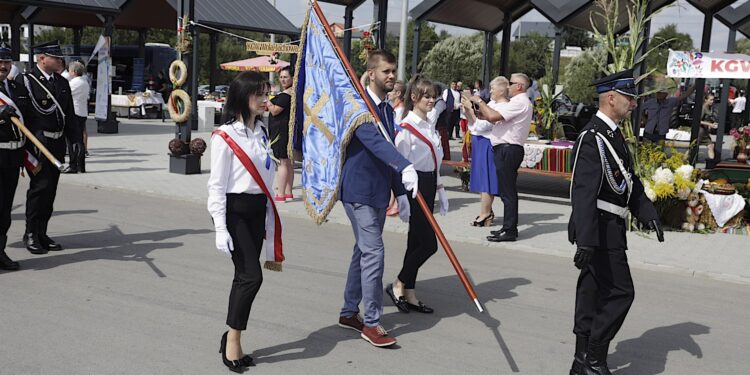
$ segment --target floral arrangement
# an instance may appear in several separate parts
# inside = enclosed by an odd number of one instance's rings
[[[730,134],[738,145],[744,145],[746,146],[750,144],[750,126],[746,126],[736,129],[731,129]]]
[[[688,163],[688,159],[686,154],[678,152],[673,148],[669,148],[669,155],[658,143],[643,143],[639,154],[641,170],[641,177],[646,195],[652,202],[675,198],[679,200],[687,200],[689,193],[696,187],[697,170]]]
[[[365,65],[370,52],[376,48],[376,47],[373,35],[371,31],[365,31],[362,33],[362,37],[360,41],[361,51],[358,57],[363,62],[361,63]]]

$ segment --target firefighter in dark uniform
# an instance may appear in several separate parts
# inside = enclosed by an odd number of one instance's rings
[[[633,301],[634,289],[626,254],[626,233],[627,221],[630,213],[648,228],[655,231],[659,241],[663,242],[663,232],[654,206],[645,193],[641,182],[634,172],[632,160],[619,124],[636,106],[637,91],[631,69],[602,78],[594,83],[599,95],[599,110],[582,131],[574,147],[574,162],[571,195],[572,212],[568,228],[569,240],[578,246],[574,258],[575,266],[581,270],[577,284],[574,325],[576,344],[574,359],[570,374],[593,375],[610,374],[606,361],[609,344],[620,328]]]
[[[29,94],[29,114],[25,124],[58,160],[63,161],[66,149],[65,133],[67,121],[74,121],[74,111],[70,88],[67,80],[58,73],[65,65],[58,41],[52,41],[31,48],[36,58],[36,66],[29,72],[19,75],[16,79],[16,83],[25,87]],[[32,254],[43,254],[49,251],[63,250],[61,246],[47,236],[48,223],[52,214],[60,172],[33,144],[26,144],[27,149],[38,161],[42,168],[35,173],[30,171],[30,185],[27,193],[26,212],[26,229],[23,240],[26,247]]]
[[[25,89],[7,78],[12,66],[12,56],[11,49],[4,43],[0,43],[0,269],[9,270],[15,270],[19,269],[19,264],[8,257],[5,251],[7,240],[7,235],[11,222],[11,210],[19,177],[20,169],[23,163],[23,155],[25,138],[19,129],[12,123],[11,118],[17,118],[22,119],[25,113],[28,97]]]

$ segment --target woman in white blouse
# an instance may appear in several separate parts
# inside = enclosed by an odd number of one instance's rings
[[[435,128],[428,120],[427,113],[433,108],[437,94],[432,83],[418,75],[409,82],[406,92],[404,106],[407,114],[401,122],[400,130],[395,140],[396,149],[413,164],[419,176],[419,190],[430,209],[434,209],[436,192],[439,197],[441,215],[445,215],[448,210],[448,199],[439,174],[439,166],[443,156],[440,137]],[[400,311],[407,313],[413,311],[424,313],[432,313],[433,309],[425,305],[416,297],[415,286],[418,270],[437,250],[437,241],[434,231],[416,200],[407,195],[411,209],[407,246],[402,269],[394,282],[386,287],[386,292]]]
[[[499,187],[494,160],[494,155],[491,142],[489,138],[493,128],[496,124],[483,119],[475,119],[470,98],[463,97],[462,104],[467,114],[469,125],[469,130],[472,135],[472,145],[471,168],[469,191],[480,193],[480,214],[469,225],[487,227],[492,225],[494,218],[492,207],[494,196],[499,196]],[[509,101],[509,79],[499,75],[490,82],[490,95],[491,99],[488,106],[496,110]]]
[[[218,129],[234,140],[249,157],[262,179],[262,185],[254,179],[221,135],[213,135],[211,141],[211,172],[208,182],[208,209],[213,219],[216,232],[216,247],[222,253],[232,258],[235,270],[229,301],[227,318],[228,332],[223,335],[221,342],[222,361],[232,372],[242,372],[245,367],[253,365],[252,358],[243,354],[240,339],[241,331],[245,330],[253,301],[261,285],[263,278],[259,259],[266,231],[273,227],[273,221],[267,226],[267,215],[269,200],[261,187],[272,188],[276,165],[272,158],[267,132],[261,119],[267,99],[269,84],[261,74],[256,72],[243,72],[236,77],[229,87],[224,116],[225,124]]]

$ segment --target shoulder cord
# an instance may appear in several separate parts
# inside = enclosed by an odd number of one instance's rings
[[[629,202],[632,191],[632,184],[633,186],[632,176],[624,166],[622,161],[609,141],[601,134],[597,133],[596,138],[599,145],[599,150],[604,172],[606,172],[607,180],[611,188],[620,195],[625,193],[625,189],[627,186],[627,204]],[[618,185],[615,180],[613,175],[611,166],[605,157],[605,152],[604,147],[606,147],[614,158],[624,178],[624,182]]]
[[[57,100],[51,92],[34,76],[28,73],[24,74],[24,79],[25,85],[30,96],[32,100],[30,100],[35,109],[40,113],[47,115],[59,110],[62,120],[62,132],[65,126],[66,120],[66,116]],[[54,103],[49,109],[44,109],[40,107],[35,98],[32,90],[31,85],[28,79],[29,76],[36,81],[39,86],[45,91]]]
[[[596,131],[592,129],[592,130],[582,133],[579,135],[577,143],[579,144],[576,150],[574,162],[572,171],[570,184],[569,191],[569,198],[572,202],[572,194],[573,184],[575,176],[575,172],[580,149],[582,144],[582,140],[586,133],[590,132],[594,132]],[[600,180],[599,187],[596,193],[600,192],[604,176]]]

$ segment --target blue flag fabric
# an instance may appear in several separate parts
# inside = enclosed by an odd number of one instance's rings
[[[337,55],[333,44],[327,35],[322,22],[311,8],[303,26],[301,40],[301,53],[299,57],[295,74],[295,86],[296,92],[292,107],[293,116],[290,120],[290,131],[292,138],[301,128],[303,157],[302,180],[303,196],[308,213],[318,224],[322,223],[336,203],[346,148],[357,127],[365,123],[373,123],[374,120],[364,100],[351,81],[344,65]]]

